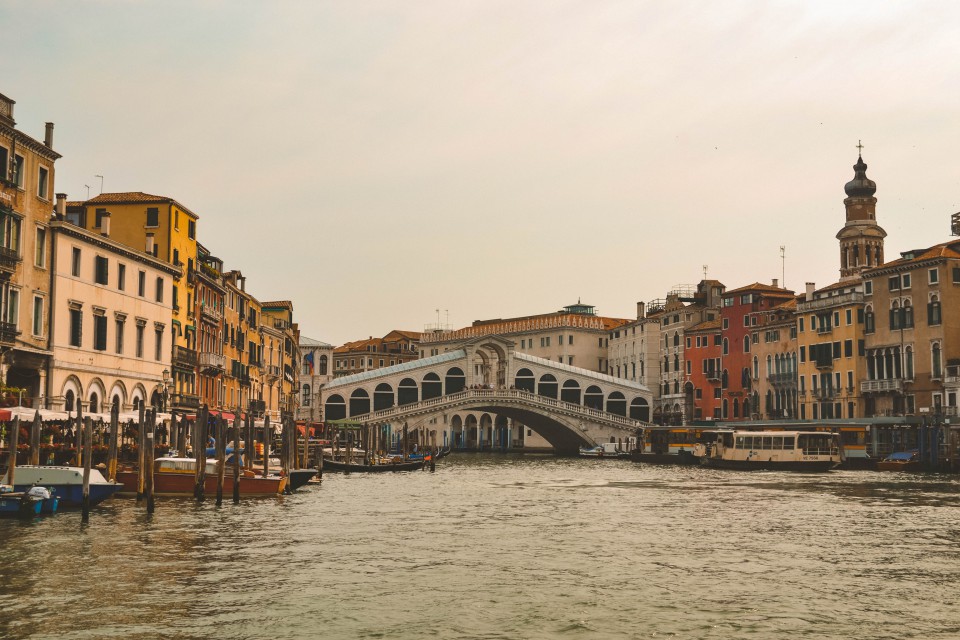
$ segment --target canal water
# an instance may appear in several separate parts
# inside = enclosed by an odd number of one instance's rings
[[[438,463],[437,471],[378,476],[326,474],[322,485],[306,487],[293,496],[245,501],[239,506],[165,499],[150,518],[134,500],[116,499],[104,503],[83,526],[76,512],[25,522],[0,520],[0,638],[621,638],[959,638],[960,627],[960,479],[950,476],[838,472],[816,475],[726,471],[533,456],[455,454]]]

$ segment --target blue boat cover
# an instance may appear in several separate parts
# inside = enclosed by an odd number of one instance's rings
[[[891,454],[886,457],[886,460],[892,461],[896,461],[900,460],[905,461],[910,461],[917,453],[917,451],[903,451],[897,452]]]

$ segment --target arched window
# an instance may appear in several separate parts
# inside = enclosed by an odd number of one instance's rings
[[[663,394],[665,395],[669,395],[670,391],[669,390],[669,382],[664,382],[664,387]]]
[[[664,356],[663,368],[663,372],[665,373],[669,372],[669,358],[668,356]]]
[[[65,410],[69,412],[74,410],[75,396],[73,390],[68,390],[65,394]]]
[[[768,377],[772,374],[771,368],[771,364],[772,360],[770,355],[767,355],[766,360],[766,374]]]
[[[738,399],[735,398],[733,401],[733,415],[734,419],[739,417],[739,403]]]
[[[755,355],[753,359],[753,377],[755,380],[759,380],[759,358]]]
[[[679,382],[680,381],[676,380],[674,382],[674,391],[673,389],[674,394],[679,394],[680,390],[679,389]]]
[[[675,353],[674,358],[674,371],[680,371],[680,364],[679,355]]]
[[[912,305],[910,300],[904,300],[903,307],[903,328],[911,328],[914,326],[913,309]]]
[[[942,378],[942,361],[940,343],[934,343],[932,349],[932,365],[931,374],[933,378]]]
[[[745,335],[743,339],[743,349],[744,353],[749,353],[750,349],[750,337],[749,335]]]
[[[865,309],[864,316],[864,332],[869,334],[870,333],[874,333],[875,329],[875,318],[872,306],[868,305]]]
[[[309,384],[304,384],[302,387],[302,397],[301,406],[310,406],[310,394],[311,388]]]
[[[327,373],[328,361],[328,357],[325,355],[321,355],[319,359],[319,368],[318,366],[319,375],[326,375]]]
[[[99,413],[99,399],[98,394],[94,392],[90,394],[88,413]]]
[[[673,337],[673,345],[675,346],[679,346],[680,342],[679,332],[675,332],[674,336]]]
[[[913,351],[912,347],[908,346],[905,349],[904,359],[905,361],[905,378],[909,380],[913,380],[914,376],[914,372]]]
[[[728,386],[728,372],[725,368],[722,372],[721,381],[721,388],[726,389]]]
[[[723,355],[728,355],[729,353],[729,345],[728,338],[724,337],[723,339],[722,346]]]
[[[927,321],[928,325],[940,325],[942,321],[941,316],[941,304],[937,295],[932,295],[928,304],[927,313]]]

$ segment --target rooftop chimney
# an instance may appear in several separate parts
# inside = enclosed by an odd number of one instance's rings
[[[815,283],[811,282],[807,282],[806,284],[805,301],[812,301],[813,299],[815,287]]]
[[[146,247],[145,252],[151,255],[154,255],[155,243],[155,233],[146,233]]]
[[[111,214],[109,211],[105,211],[101,216],[101,235],[105,237],[110,237],[110,226]]]
[[[645,306],[645,302],[639,301],[637,303],[637,319],[643,319],[644,315]]]
[[[776,288],[780,287],[779,286],[779,283],[777,278],[773,278],[772,281],[772,286]]]
[[[52,149],[53,135],[54,123],[50,122],[45,123],[45,128],[44,145],[47,147]]]
[[[65,219],[67,194],[63,193],[56,193],[56,199],[55,212],[58,219]]]

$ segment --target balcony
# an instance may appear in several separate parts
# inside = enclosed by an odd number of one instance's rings
[[[226,360],[224,355],[212,353],[201,353],[199,357],[200,368],[203,373],[211,375],[215,375],[224,371]]]
[[[173,394],[171,397],[171,404],[172,408],[178,410],[199,409],[200,403],[199,396],[186,394]]]
[[[262,416],[266,410],[266,404],[264,400],[251,400],[249,404],[249,411],[254,414]]]
[[[824,400],[831,400],[837,398],[839,394],[839,390],[832,387],[826,387],[812,390],[812,398],[826,401]]]
[[[797,313],[805,313],[833,307],[839,307],[854,304],[858,304],[863,303],[864,295],[861,291],[839,295],[822,297],[811,301],[803,301],[798,303],[797,308]]]
[[[175,345],[173,349],[173,364],[188,368],[193,370],[197,365],[197,351],[177,345]]]
[[[16,338],[21,332],[17,330],[16,325],[12,323],[0,322],[0,344],[13,344]]]
[[[243,373],[237,376],[240,386],[245,386],[249,387],[251,384],[251,378],[249,373]]]
[[[709,369],[705,375],[707,380],[717,382],[721,381],[721,372],[718,370]]]
[[[770,384],[779,387],[787,387],[796,386],[797,380],[796,374],[791,372],[782,372],[780,373],[775,373],[768,375],[767,379]]]
[[[884,393],[888,392],[901,393],[903,390],[903,379],[897,378],[895,379],[871,380],[865,380],[861,381],[861,393]]]
[[[0,246],[0,270],[11,272],[15,271],[16,267],[20,263],[22,259],[18,254],[17,250]]]
[[[215,323],[218,323],[222,321],[222,313],[211,305],[201,305],[201,318],[209,320]]]
[[[272,381],[276,381],[280,376],[280,367],[275,365],[268,365],[265,369],[265,376]]]
[[[822,359],[818,358],[815,362],[816,369],[832,369],[834,365],[833,363],[833,359],[832,357],[828,359]]]

